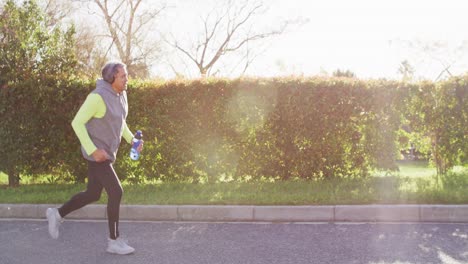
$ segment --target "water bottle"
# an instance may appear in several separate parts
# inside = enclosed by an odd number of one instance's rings
[[[138,148],[140,146],[143,135],[141,130],[138,130],[135,135],[132,141],[132,147],[130,153],[130,158],[133,160],[138,160],[140,155],[140,151],[139,153]]]

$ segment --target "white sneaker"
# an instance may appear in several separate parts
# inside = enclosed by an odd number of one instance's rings
[[[115,254],[124,255],[130,254],[134,252],[136,250],[135,249],[129,246],[123,239],[119,238],[115,239],[117,240],[108,239],[108,243],[107,252]]]
[[[46,211],[46,216],[48,220],[48,228],[50,236],[54,239],[57,239],[59,236],[59,229],[62,219],[57,209],[55,208],[48,208]]]

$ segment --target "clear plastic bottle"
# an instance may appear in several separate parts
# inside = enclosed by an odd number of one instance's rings
[[[138,160],[140,155],[140,151],[139,153],[138,148],[140,146],[143,135],[141,130],[138,130],[135,134],[135,135],[132,142],[132,147],[130,153],[130,158],[133,160]]]

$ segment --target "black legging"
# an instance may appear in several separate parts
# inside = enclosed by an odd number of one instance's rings
[[[107,211],[108,215],[108,221],[110,236],[111,239],[116,239],[119,235],[118,225],[119,223],[119,212],[121,199],[123,192],[121,185],[112,165],[111,161],[99,162],[88,161],[88,179],[87,190],[74,195],[69,201],[62,205],[62,207],[58,209],[60,215],[64,217],[71,212],[91,203],[99,200],[103,188],[106,190],[108,197]]]

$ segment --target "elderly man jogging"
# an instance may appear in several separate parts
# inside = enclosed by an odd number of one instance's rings
[[[48,208],[46,212],[49,226],[49,232],[52,238],[57,239],[59,235],[59,226],[65,216],[74,211],[86,205],[99,200],[103,187],[107,193],[108,197],[107,211],[109,231],[110,235],[108,241],[107,252],[121,255],[133,253],[135,250],[119,237],[119,214],[121,198],[123,193],[122,187],[113,166],[122,136],[128,143],[132,142],[133,134],[129,129],[126,123],[126,119],[128,112],[127,94],[126,93],[128,78],[125,64],[117,62],[109,62],[102,68],[102,79],[97,80],[96,89],[90,93],[72,121],[72,126],[81,144],[82,155],[88,162],[88,181],[86,191],[77,194],[59,208]],[[140,152],[143,147],[140,145]]]

